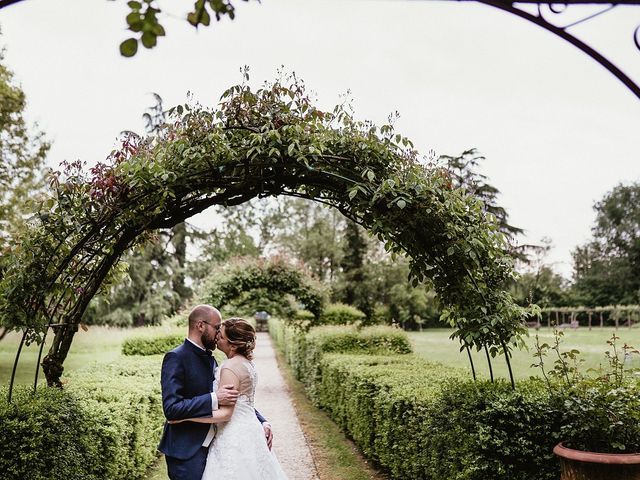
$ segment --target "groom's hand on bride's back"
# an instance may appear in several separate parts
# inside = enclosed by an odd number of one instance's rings
[[[223,385],[219,387],[216,393],[217,398],[219,406],[231,405],[235,405],[239,393],[231,383],[227,385]]]

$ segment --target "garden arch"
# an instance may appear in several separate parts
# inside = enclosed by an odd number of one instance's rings
[[[290,264],[280,257],[269,259],[255,259],[251,258],[237,259],[212,275],[205,283],[201,297],[203,301],[221,308],[240,296],[244,293],[258,289],[266,289],[271,294],[283,295],[290,294],[318,319],[323,311],[326,300],[326,293],[318,282],[302,270]]]
[[[146,138],[130,137],[104,162],[86,172],[78,162],[69,164],[51,179],[56,194],[45,202],[25,235],[10,253],[9,266],[0,284],[0,318],[5,325],[24,332],[15,363],[25,342],[42,342],[51,328],[55,337],[42,364],[48,384],[59,386],[64,362],[84,312],[93,296],[104,286],[116,280],[123,267],[118,264],[121,255],[156,229],[169,228],[213,205],[236,205],[257,197],[284,195],[306,198],[332,206],[377,236],[391,253],[404,253],[410,258],[410,275],[414,285],[427,280],[438,294],[444,308],[442,319],[454,327],[463,348],[485,349],[487,359],[503,352],[508,363],[511,346],[519,340],[527,311],[515,304],[504,288],[513,274],[513,266],[494,218],[483,211],[483,205],[464,190],[454,188],[446,170],[423,161],[407,139],[395,133],[392,125],[377,126],[355,120],[340,104],[331,112],[320,111],[312,104],[301,81],[294,76],[253,91],[246,85],[233,86],[222,96],[220,107],[214,111],[197,106],[176,107],[170,113],[175,121],[162,127],[156,135]]]

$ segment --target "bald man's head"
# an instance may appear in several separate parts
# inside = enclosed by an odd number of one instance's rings
[[[197,305],[190,313],[188,318],[189,322],[189,332],[188,337],[193,341],[200,344],[207,350],[215,350],[218,335],[221,323],[221,316],[219,311],[215,308],[208,305]]]
[[[199,322],[201,321],[207,323],[216,325],[221,322],[221,315],[219,311],[215,308],[209,305],[199,305],[194,307],[190,313],[188,318],[189,330],[196,330]]]

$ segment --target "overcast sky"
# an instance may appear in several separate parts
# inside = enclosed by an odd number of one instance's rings
[[[274,77],[280,64],[297,73],[317,95],[320,107],[330,109],[347,89],[352,92],[357,117],[382,124],[392,111],[401,113],[396,129],[413,140],[420,151],[454,155],[473,147],[487,158],[481,170],[502,193],[499,201],[511,214],[511,223],[527,230],[522,242],[535,243],[549,236],[555,246],[549,259],[560,273],[571,275],[571,250],[588,239],[594,218],[593,204],[616,185],[640,180],[640,101],[607,71],[576,48],[548,32],[515,16],[476,3],[390,0],[271,0],[237,4],[237,17],[197,31],[179,18],[187,11],[187,0],[164,0],[159,4],[172,14],[163,20],[168,36],[153,50],[141,50],[132,60],[119,57],[118,43],[126,38],[124,2],[100,0],[27,0],[0,11],[1,42],[6,48],[6,62],[28,96],[28,119],[36,121],[54,143],[48,160],[53,166],[64,160],[101,161],[109,153],[120,130],[143,131],[142,112],[153,103],[150,91],[159,93],[168,107],[185,102],[188,91],[204,105],[215,105],[224,89],[241,81],[239,67],[249,65],[254,86]],[[619,64],[627,74],[640,81],[640,53],[633,45],[633,31],[640,22],[640,7],[620,7],[574,30]],[[201,215],[198,224],[212,223]]]

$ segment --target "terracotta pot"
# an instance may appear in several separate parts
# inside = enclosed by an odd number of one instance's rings
[[[640,480],[640,454],[612,454],[588,452],[568,448],[559,443],[553,450],[556,455],[560,458],[561,470],[561,480]]]

